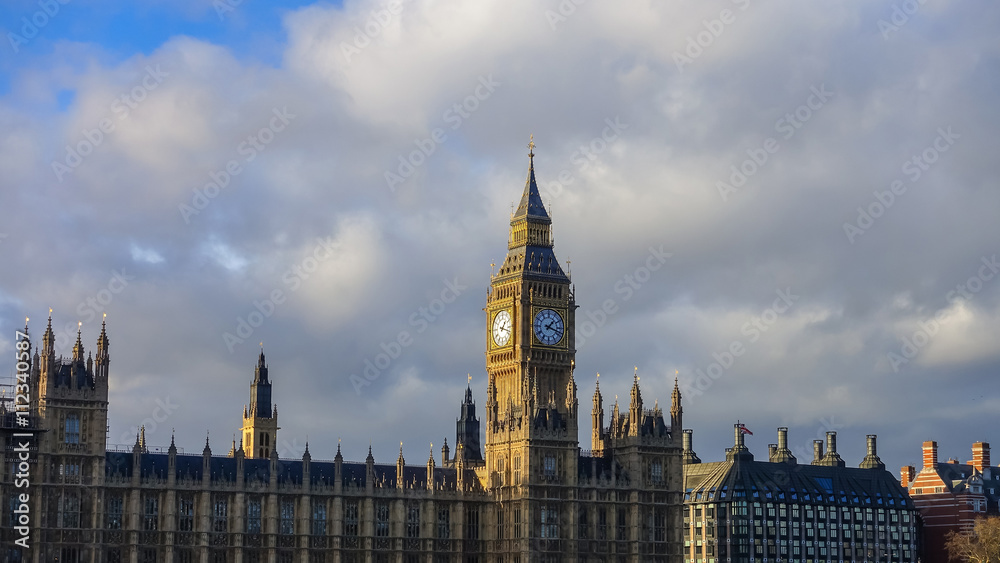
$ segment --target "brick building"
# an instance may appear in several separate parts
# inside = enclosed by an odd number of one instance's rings
[[[925,441],[922,446],[923,464],[918,473],[914,466],[905,466],[901,468],[900,482],[908,491],[923,520],[924,561],[947,561],[948,557],[944,547],[945,537],[949,531],[970,529],[976,517],[1000,514],[1000,469],[990,465],[990,447],[988,443],[976,442],[972,445],[972,460],[962,463],[953,458],[943,462],[938,461],[938,446],[936,441]]]

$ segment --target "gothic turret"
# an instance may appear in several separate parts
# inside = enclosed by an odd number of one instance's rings
[[[633,385],[630,392],[629,421],[629,435],[634,436],[639,436],[641,431],[643,408],[643,404],[641,394],[638,383],[637,368],[634,376]]]
[[[683,410],[681,402],[681,395],[676,375],[674,389],[673,388],[670,413],[671,419],[671,432],[675,433],[683,428],[683,422],[682,420]]]
[[[74,363],[84,361],[84,348],[82,344],[81,334],[82,328],[82,321],[78,325],[78,332],[76,341],[73,348],[73,354],[72,358]]]
[[[247,458],[257,458],[266,459],[270,457],[271,452],[276,451],[278,426],[276,405],[272,405],[272,384],[269,379],[268,369],[262,344],[250,389],[250,399],[249,406],[244,406],[241,434]]]
[[[464,400],[461,406],[461,416],[457,419],[456,428],[456,446],[461,445],[466,461],[475,464],[483,461],[480,437],[480,422],[476,414],[476,406],[474,402],[470,385],[466,390]]]
[[[254,378],[251,384],[251,390],[249,414],[254,417],[267,418],[271,417],[272,412],[271,407],[271,384],[268,378],[268,371],[262,346],[255,369]]]
[[[97,354],[95,360],[95,378],[107,380],[108,375],[108,371],[110,359],[109,354],[109,340],[106,331],[106,314],[102,324],[101,332],[97,342]]]
[[[405,460],[403,454],[403,445],[401,441],[400,446],[399,455],[397,460],[396,469],[396,484],[397,488],[401,489],[405,487],[404,478]]]
[[[600,391],[599,382],[599,373],[598,380],[595,386],[595,392],[593,397],[592,418],[592,449],[595,456],[601,456],[604,448],[603,431],[604,426],[603,399]]]

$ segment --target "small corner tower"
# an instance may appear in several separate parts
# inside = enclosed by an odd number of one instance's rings
[[[480,432],[480,422],[476,414],[476,406],[472,394],[470,377],[470,384],[467,388],[461,408],[461,412],[456,424],[456,444],[462,444],[466,462],[476,465],[484,463],[481,447]]]
[[[243,423],[241,430],[243,448],[247,458],[255,458],[268,459],[275,448],[279,428],[277,424],[277,408],[272,406],[271,398],[272,386],[268,376],[268,370],[262,345],[251,387],[249,407],[244,406]]]

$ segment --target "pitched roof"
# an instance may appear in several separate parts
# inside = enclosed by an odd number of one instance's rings
[[[735,500],[781,501],[790,503],[877,507],[876,506],[913,508],[909,496],[890,473],[882,469],[868,469],[754,461],[738,457],[730,461],[684,465],[685,501],[724,502]]]

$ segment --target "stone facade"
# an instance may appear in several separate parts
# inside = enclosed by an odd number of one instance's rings
[[[681,396],[675,386],[669,421],[658,406],[646,408],[635,376],[627,411],[615,405],[606,426],[600,387],[593,397],[591,452],[580,451],[574,341],[575,295],[553,252],[550,221],[539,195],[532,164],[517,213],[512,216],[507,260],[493,277],[486,306],[487,392],[484,443],[470,387],[461,405],[453,457],[445,443],[439,464],[431,454],[423,465],[406,465],[401,448],[396,464],[376,464],[370,451],[365,462],[345,462],[339,448],[332,461],[313,461],[307,445],[302,459],[279,459],[277,452],[277,407],[271,399],[272,382],[262,349],[251,383],[251,401],[244,409],[239,439],[225,455],[214,455],[207,439],[201,454],[185,454],[173,444],[162,452],[148,449],[142,431],[128,451],[107,449],[109,339],[103,324],[95,358],[86,355],[79,336],[71,359],[56,358],[51,321],[31,362],[31,406],[28,427],[19,427],[10,399],[0,402],[0,444],[6,456],[0,472],[0,558],[3,562],[118,563],[401,563],[464,562],[529,563],[539,561],[680,562],[682,543]],[[19,432],[34,433],[30,443],[30,551],[16,548],[18,509]],[[23,341],[32,346],[26,327]]]

